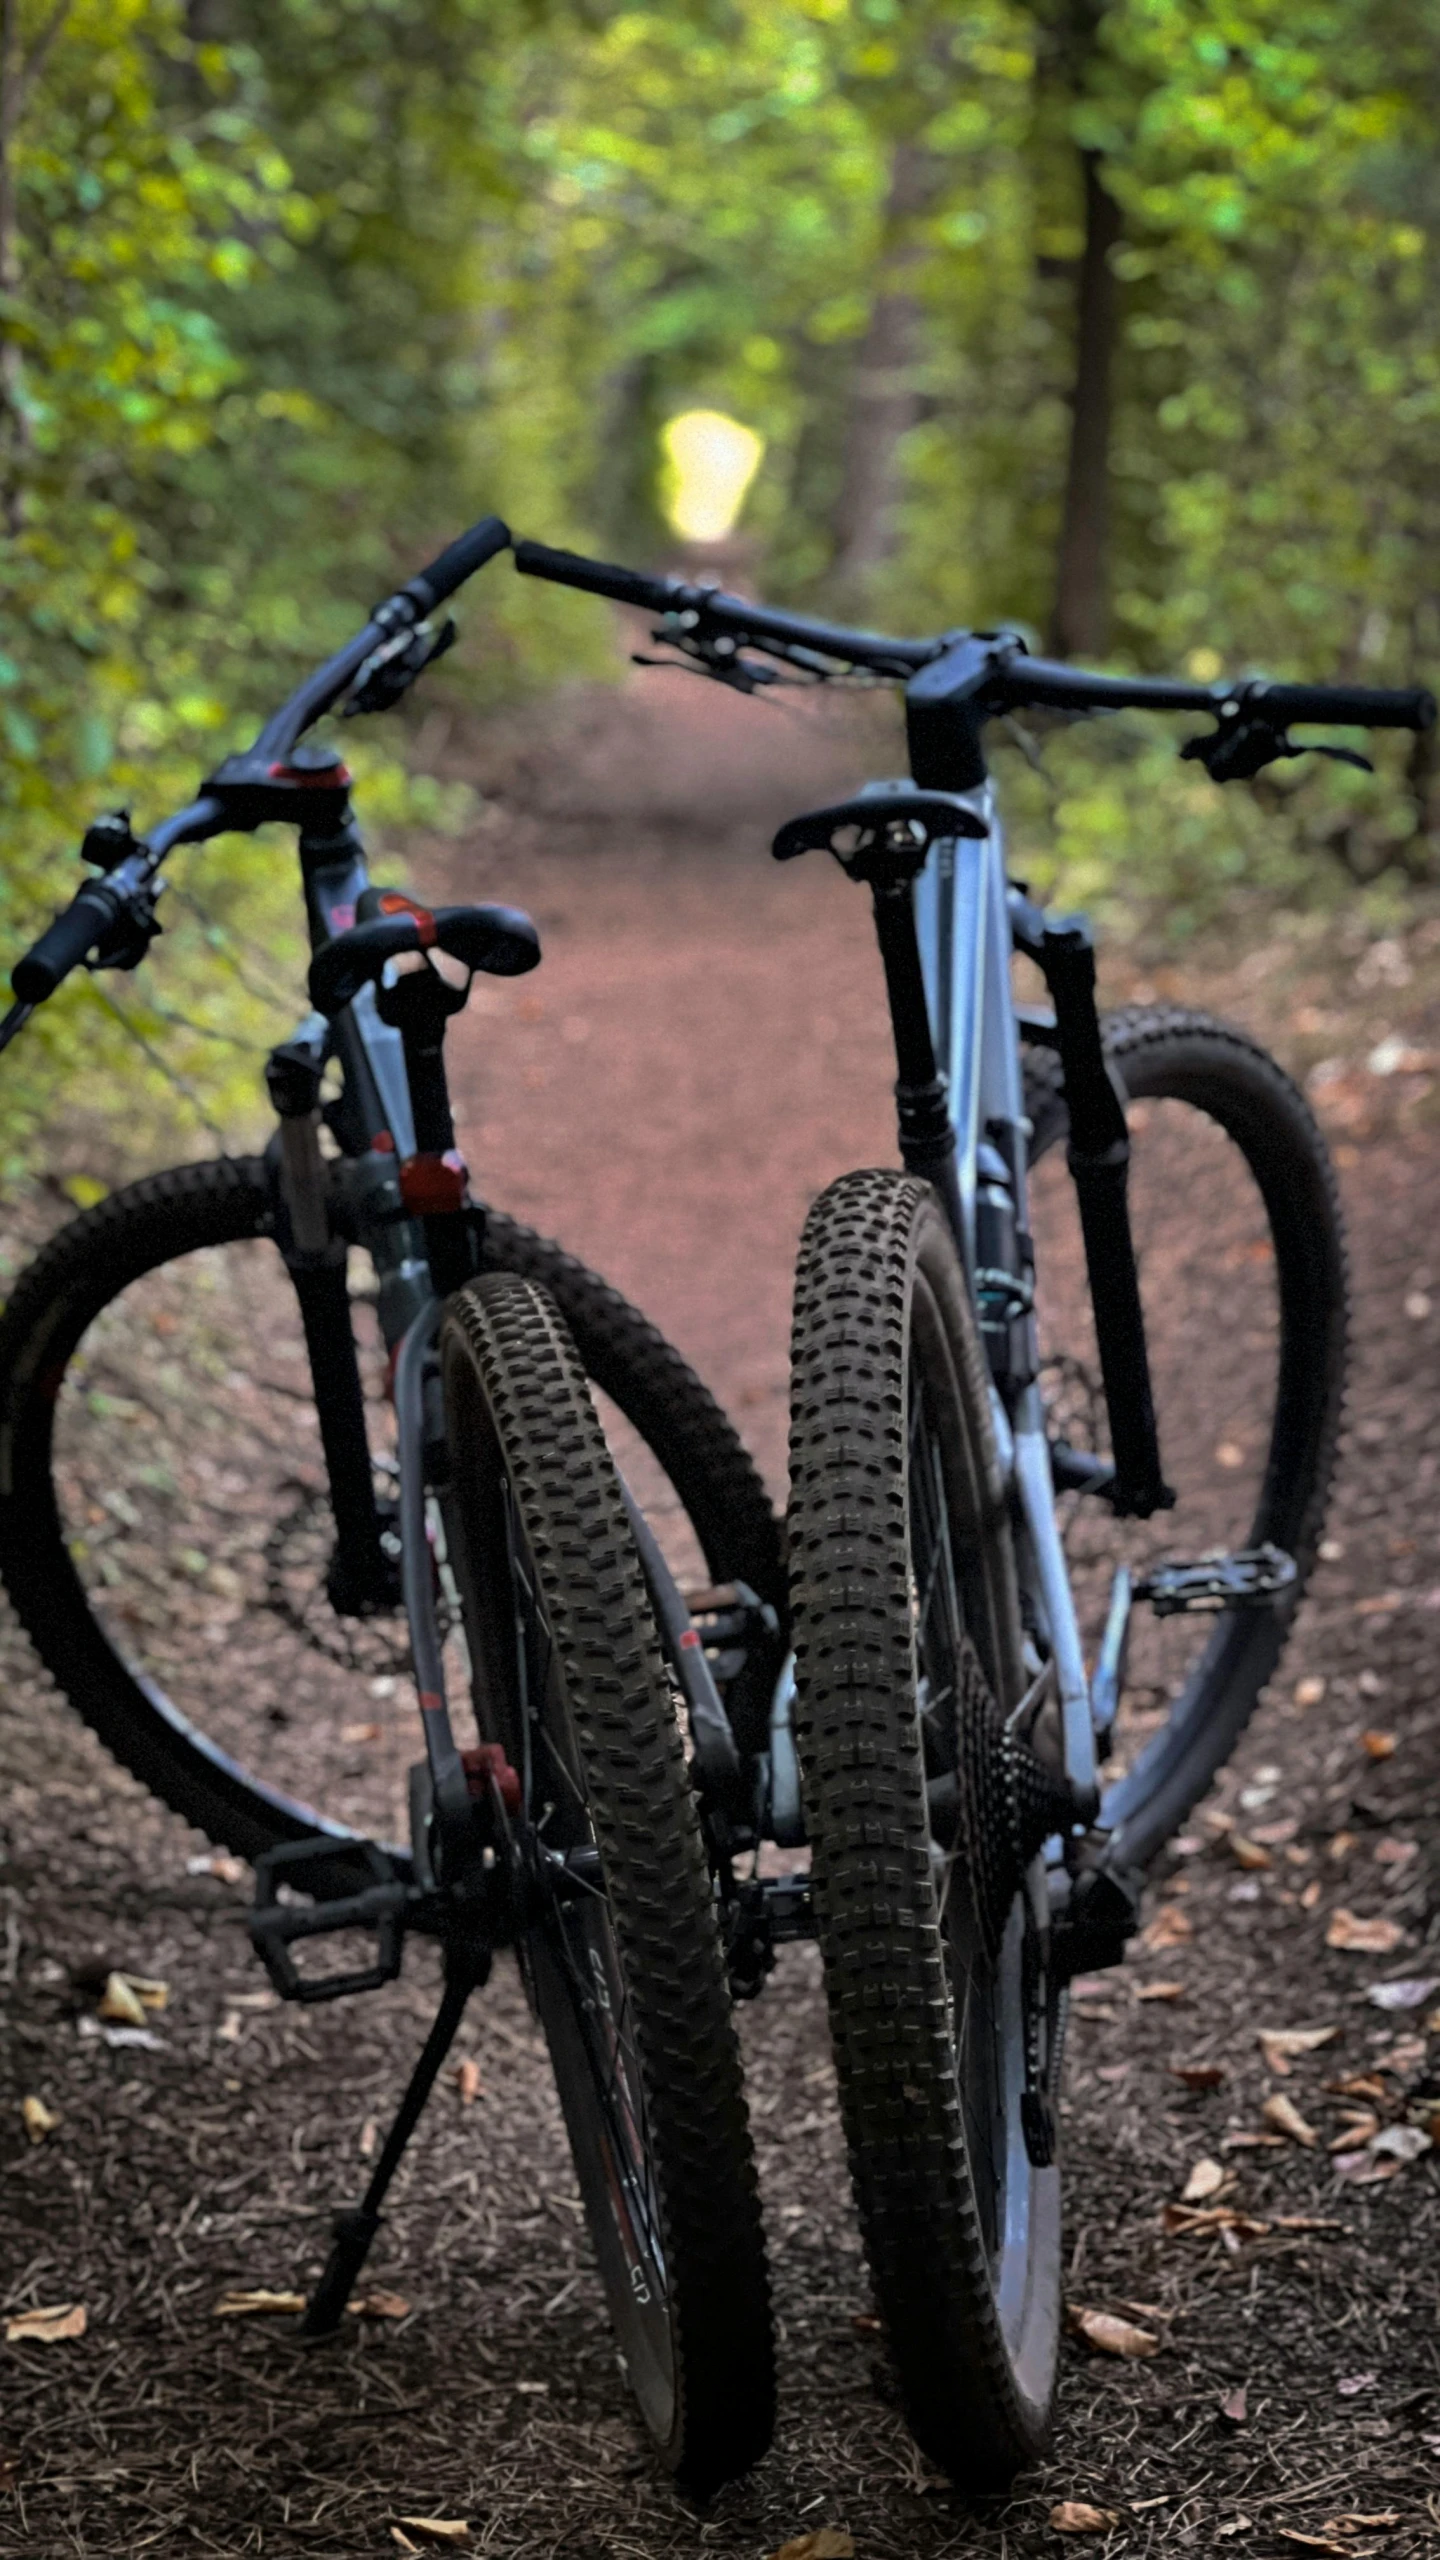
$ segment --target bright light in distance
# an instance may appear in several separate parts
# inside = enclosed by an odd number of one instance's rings
[[[733,529],[764,453],[764,439],[741,423],[715,410],[696,410],[676,416],[663,428],[661,440],[666,462],[665,509],[673,528],[690,541],[721,541]]]

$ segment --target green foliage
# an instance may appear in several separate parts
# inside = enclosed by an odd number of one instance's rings
[[[866,602],[906,627],[1014,619],[1043,631],[1052,601],[1073,370],[1081,149],[1096,151],[1124,218],[1112,445],[1114,649],[1120,663],[1404,681],[1433,672],[1440,642],[1437,78],[1431,10],[1419,0],[686,0],[75,0],[53,31],[46,0],[13,0],[0,179],[0,949],[13,953],[73,885],[73,844],[96,805],[168,806],[395,574],[488,505],[545,535],[661,558],[658,428],[682,406],[729,408],[767,440],[745,530],[769,592],[823,603],[833,587],[845,453],[878,300],[902,290],[916,310],[912,414],[900,444],[898,536]],[[1326,894],[1387,869],[1428,877],[1440,818],[1434,762],[1392,746],[1376,779],[1298,766],[1222,798],[1151,729],[1110,723],[1047,743],[1045,779],[1016,764],[1017,835],[1033,877],[1193,928],[1245,893]],[[285,847],[231,840],[176,862],[166,941],[140,980],[75,983],[4,1062],[4,1151],[13,1163],[57,1098],[150,1144],[167,1118],[238,1127],[252,1104],[258,1052],[299,991],[298,903]],[[434,681],[481,703],[609,659],[602,611],[495,571],[465,609],[466,649]],[[387,829],[417,806],[399,761],[370,750],[366,788]],[[898,216],[893,179],[907,151],[922,177]]]

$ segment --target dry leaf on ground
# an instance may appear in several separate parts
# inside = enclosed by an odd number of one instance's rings
[[[456,2065],[451,2075],[457,2090],[462,2107],[472,2104],[481,2092],[482,2086],[478,2064],[472,2058],[466,2058]]]
[[[1366,1995],[1369,2004],[1385,2011],[1403,2012],[1423,2006],[1440,1986],[1440,1979],[1433,1978],[1408,1978],[1371,1984]]]
[[[1138,2001],[1177,2001],[1185,1997],[1185,1985],[1172,1981],[1162,1981],[1148,1984],[1136,1984],[1133,1988],[1133,1996]]]
[[[1233,2233],[1237,2239],[1254,2239],[1267,2236],[1270,2223],[1246,2215],[1234,2207],[1226,2204],[1194,2207],[1178,2204],[1168,2204],[1161,2209],[1161,2229],[1170,2236],[1204,2232]]]
[[[213,2317],[231,2317],[263,2315],[294,2315],[304,2312],[307,2298],[302,2292],[257,2289],[230,2289],[213,2304]]]
[[[48,2343],[77,2338],[85,2334],[88,2323],[86,2307],[81,2303],[41,2306],[7,2316],[5,2330],[6,2342]]]
[[[1293,1693],[1294,1704],[1303,1710],[1319,1704],[1325,1696],[1327,1683],[1323,1676],[1313,1674],[1302,1677],[1295,1686]]]
[[[1117,2316],[1084,2306],[1070,2305],[1067,2309],[1067,2326],[1097,2351],[1128,2359],[1143,2359],[1159,2354],[1162,2341],[1153,2333]]]
[[[1370,1954],[1388,1954],[1400,1945],[1404,1934],[1398,1923],[1382,1917],[1363,1918],[1341,1905],[1332,1915],[1326,1931],[1326,1946],[1343,1951]]]
[[[1327,2146],[1331,2152],[1353,2152],[1364,2148],[1380,2129],[1380,2120],[1372,2111],[1348,2122],[1340,2133],[1332,2137]]]
[[[228,1884],[237,1885],[244,1882],[247,1871],[244,1861],[227,1853],[199,1854],[186,1860],[186,1874],[192,1876],[208,1875]]]
[[[1328,2535],[1315,2535],[1296,2529],[1280,2526],[1273,2528],[1278,2539],[1328,2553],[1343,2555],[1343,2560],[1353,2560],[1353,2546]]]
[[[1242,2382],[1221,2401],[1219,2415],[1234,2427],[1244,2425],[1247,2420],[1247,2386]]]
[[[855,2548],[853,2537],[845,2528],[822,2527],[789,2539],[771,2556],[771,2560],[854,2560]]]
[[[1345,2512],[1325,2520],[1321,2530],[1328,2532],[1394,2528],[1406,2520],[1398,2509],[1376,2512]]]
[[[381,2289],[375,2289],[356,2297],[348,2306],[350,2314],[358,2318],[399,2320],[408,2317],[411,2309],[409,2300],[397,2292]]]
[[[1221,2163],[1207,2156],[1202,2156],[1190,2169],[1182,2192],[1181,2201],[1188,2204],[1202,2202],[1217,2195],[1226,2182],[1227,2173]]]
[[[1273,1861],[1267,1849],[1251,1838],[1238,1832],[1228,1834],[1228,1847],[1235,1862],[1246,1871],[1258,1871],[1271,1869]]]
[[[1394,1733],[1371,1728],[1363,1731],[1359,1737],[1361,1748],[1369,1759],[1379,1762],[1394,1756],[1397,1746],[1397,1737]]]
[[[1048,2520],[1052,2530],[1064,2534],[1082,2534],[1106,2532],[1119,2525],[1121,2519],[1117,2511],[1098,2508],[1085,2502],[1068,2500],[1057,2503],[1050,2511]],[[783,2553],[778,2560],[785,2560]]]
[[[418,2534],[423,2538],[437,2543],[452,2544],[468,2538],[469,2520],[435,2517],[403,2516],[398,2521],[412,2534]]]
[[[1222,2086],[1228,2075],[1226,2066],[1216,2062],[1181,2062],[1168,2065],[1170,2075],[1191,2091],[1207,2091]]]
[[[1293,2058],[1325,2046],[1340,2033],[1337,2025],[1308,2029],[1257,2029],[1266,2068],[1274,2075],[1280,2077],[1288,2076]]]
[[[1191,1941],[1194,1935],[1194,1925],[1187,1913],[1176,1904],[1161,1904],[1150,1922],[1140,1934],[1137,1943],[1141,1948],[1156,1951]]]
[[[117,2023],[143,2027],[146,2012],[139,1996],[122,1973],[112,1971],[108,1977],[98,2007],[99,2017]]]
[[[1319,2138],[1317,2131],[1305,2120],[1289,2097],[1277,2092],[1266,2097],[1261,2112],[1266,2123],[1296,2143],[1307,2148],[1314,2148]]]
[[[26,2095],[22,2102],[21,2113],[26,2133],[32,2143],[39,2143],[58,2126],[60,2119],[38,2095]]]
[[[346,1724],[341,1730],[341,1741],[349,1745],[374,1743],[382,1739],[385,1729],[381,1723],[373,1721]]]

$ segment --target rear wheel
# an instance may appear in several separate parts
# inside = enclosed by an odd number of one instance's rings
[[[201,1162],[137,1182],[66,1224],[17,1279],[0,1323],[0,1575],[44,1665],[117,1759],[214,1843],[251,1859],[278,1842],[322,1835],[405,1839],[407,1771],[418,1744],[406,1628],[402,1616],[337,1617],[325,1588],[334,1539],[311,1379],[295,1293],[274,1240],[273,1196],[262,1161]],[[631,1305],[556,1245],[494,1211],[486,1220],[486,1260],[550,1282],[605,1406],[620,1461],[676,1570],[720,1583],[741,1579],[784,1608],[778,1527],[754,1468],[719,1407],[679,1356]],[[354,1253],[350,1306],[379,1493],[393,1495],[392,1416],[365,1257]]]
[[[685,2486],[702,2496],[758,2459],[770,2440],[774,2391],[766,2274],[754,2169],[712,1891],[676,1715],[614,1469],[576,1356],[550,1299],[527,1281],[494,1275],[468,1286],[448,1307],[439,1342],[452,1479],[446,1506],[449,1550],[459,1580],[478,1722],[522,1776],[517,1833],[531,1888],[520,1959],[551,2054],[590,2229],[625,2367],[654,2444]]]
[[[1001,1720],[1019,1705],[1027,1682],[1014,1565],[981,1355],[959,1261],[933,1192],[912,1177],[877,1171],[844,1177],[814,1205],[802,1241],[794,1306],[790,1534],[796,1651],[796,1726],[841,2104],[862,2228],[910,2423],[922,2447],[966,2487],[999,2486],[1043,2444],[1053,2390],[1059,2326],[1059,2169],[1026,2142],[1027,2104],[1049,2118],[1054,2067],[1046,1902],[1036,1854],[1055,1813],[1029,1753],[1042,1819],[1020,1805],[1006,1778]]]
[[[1178,1502],[1145,1522],[1117,1521],[1098,1497],[1063,1495],[1060,1512],[1082,1635],[1093,1660],[1117,1567],[1140,1577],[1161,1562],[1274,1545],[1294,1559],[1298,1575],[1277,1605],[1206,1615],[1133,1613],[1126,1682],[1103,1818],[1126,1862],[1143,1866],[1185,1817],[1232,1751],[1279,1659],[1320,1540],[1341,1419],[1347,1331],[1346,1255],[1335,1180],[1323,1139],[1301,1093],[1265,1051],[1234,1027],[1175,1006],[1112,1013],[1103,1023],[1107,1051],[1129,1095],[1130,1203],[1164,1471]],[[1079,1225],[1062,1145],[1069,1128],[1057,1058],[1026,1052],[1026,1108],[1034,1126],[1031,1201],[1044,1388],[1053,1435],[1104,1453],[1109,1441]]]

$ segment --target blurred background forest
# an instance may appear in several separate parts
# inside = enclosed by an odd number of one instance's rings
[[[0,949],[9,957],[73,886],[79,827],[98,806],[163,807],[424,551],[491,507],[523,530],[650,562],[676,556],[663,508],[662,431],[679,411],[718,407],[764,441],[740,529],[746,573],[767,592],[915,629],[1016,619],[1053,649],[1138,667],[1433,681],[1440,666],[1440,7],[1427,0],[677,0],[655,9],[543,0],[0,0]],[[1238,895],[1291,908],[1363,897],[1384,912],[1440,876],[1440,777],[1430,742],[1383,741],[1375,778],[1304,762],[1221,797],[1150,723],[1120,721],[1052,741],[1041,776],[1015,760],[1022,847],[1031,873],[1178,936],[1226,919]],[[141,981],[74,986],[7,1060],[3,1156],[13,1166],[76,1072],[134,1080],[146,1042],[221,1126],[255,1088],[254,1046],[298,983],[294,870],[267,842],[226,841],[178,867],[165,940]],[[480,709],[621,663],[605,611],[495,567],[464,603],[464,645],[435,682]],[[362,751],[371,820],[464,831],[466,790],[427,782],[396,728]]]

